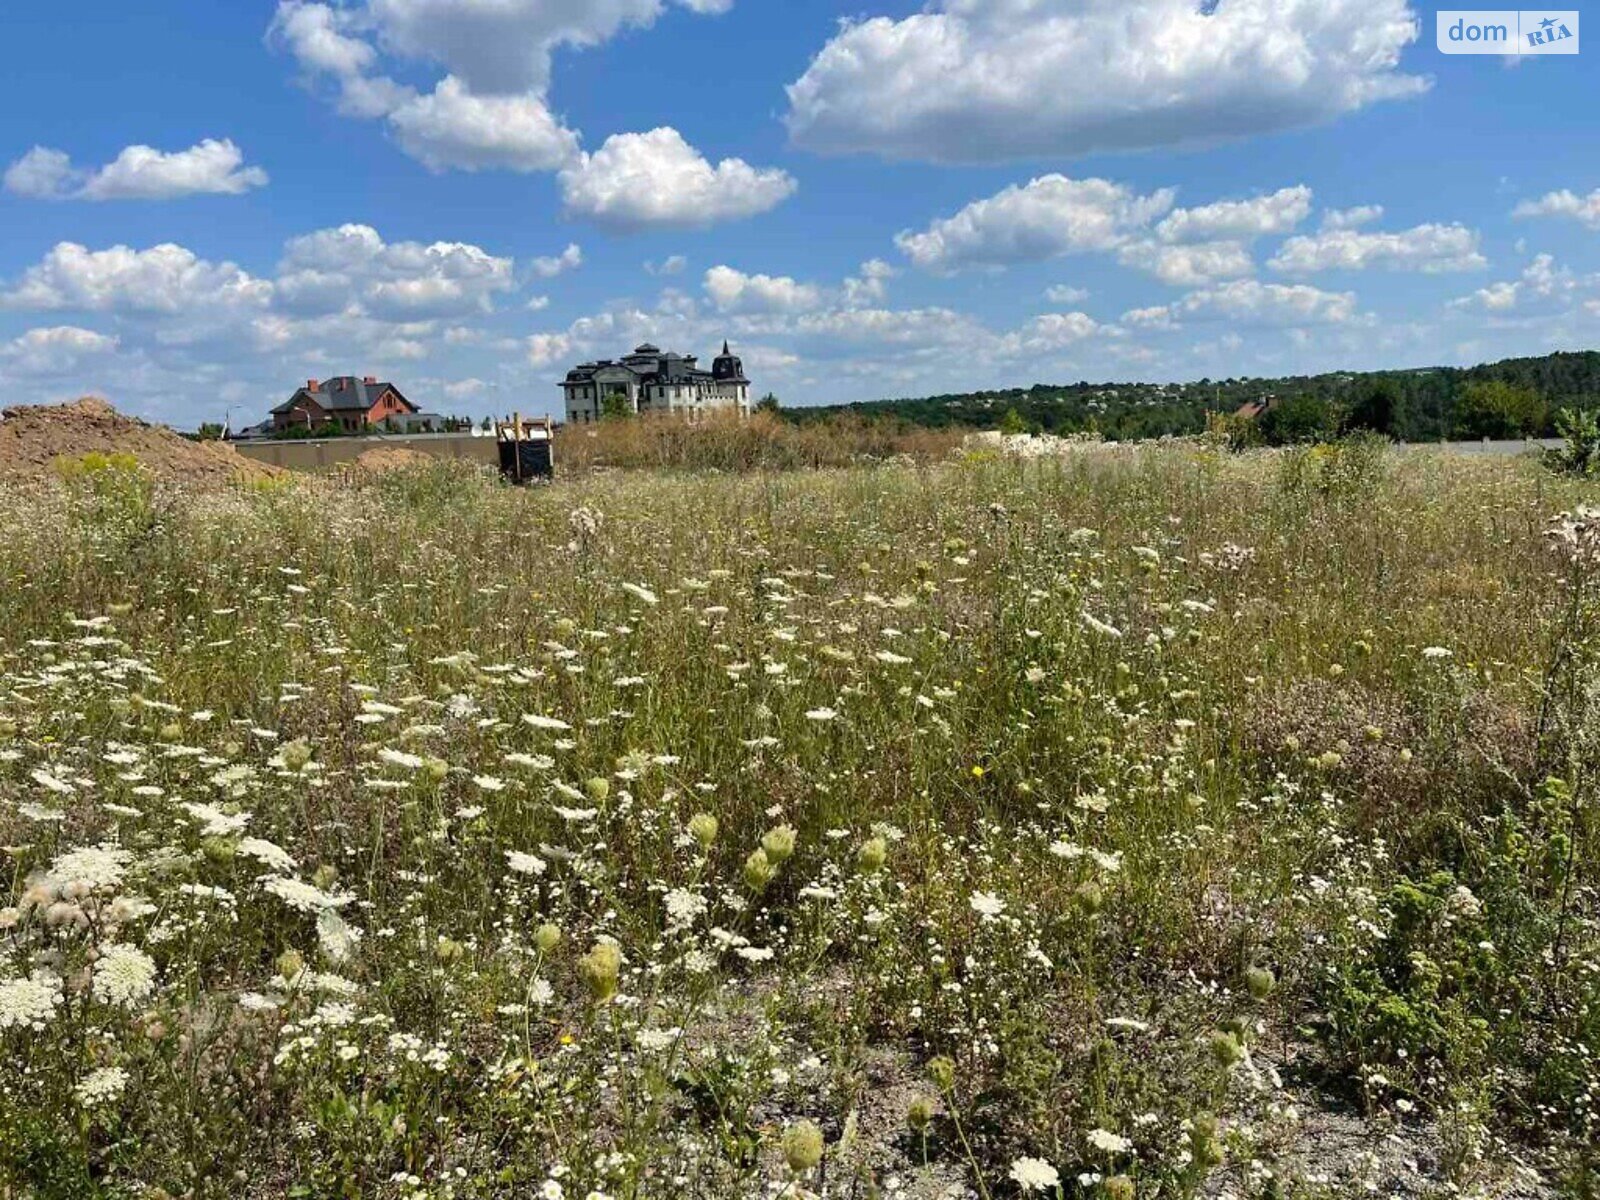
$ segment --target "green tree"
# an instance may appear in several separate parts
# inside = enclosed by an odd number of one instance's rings
[[[1321,398],[1310,395],[1290,396],[1280,401],[1257,419],[1262,439],[1270,445],[1283,445],[1313,443],[1331,440],[1338,432],[1338,414],[1332,406]]]
[[[614,392],[606,395],[601,402],[601,419],[609,419],[624,418],[631,415],[631,408],[626,393]]]
[[[776,413],[780,411],[781,405],[778,397],[773,393],[769,392],[759,400],[755,407],[758,412]]]
[[[1535,433],[1543,429],[1546,419],[1545,404],[1536,389],[1497,380],[1467,382],[1458,393],[1455,408],[1455,431],[1459,437],[1470,438],[1511,439]]]
[[[999,423],[999,431],[1007,435],[1016,435],[1027,434],[1031,432],[1029,424],[1021,415],[1014,406],[1006,410]]]
[[[1345,431],[1364,430],[1388,436],[1393,434],[1401,398],[1400,388],[1391,380],[1381,377],[1373,380],[1361,390],[1345,417],[1343,425]]]

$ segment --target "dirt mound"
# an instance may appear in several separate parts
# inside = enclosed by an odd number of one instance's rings
[[[0,478],[47,477],[56,458],[80,456],[90,452],[131,454],[159,478],[214,486],[238,479],[258,479],[281,474],[281,469],[247,460],[230,446],[219,442],[195,443],[167,428],[124,416],[102,399],[87,397],[69,404],[7,408],[0,415]]]

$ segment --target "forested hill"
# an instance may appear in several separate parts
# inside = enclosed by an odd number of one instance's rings
[[[1246,403],[1276,397],[1278,403],[1306,412],[1324,411],[1335,424],[1352,412],[1379,410],[1381,431],[1407,441],[1549,433],[1555,412],[1563,408],[1600,408],[1600,352],[1586,351],[1513,359],[1467,368],[1429,368],[1274,378],[1203,379],[1185,384],[1109,383],[1036,384],[1032,387],[782,410],[786,418],[801,423],[849,413],[875,418],[893,418],[928,427],[1021,428],[1059,433],[1095,430],[1115,440],[1201,432],[1208,412],[1233,413]],[[1483,396],[1516,396],[1510,415],[1493,410],[1485,417]],[[1488,408],[1505,407],[1508,402],[1498,398]]]

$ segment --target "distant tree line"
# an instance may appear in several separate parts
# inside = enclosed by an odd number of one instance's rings
[[[1232,415],[1247,403],[1272,402],[1258,420],[1260,438],[1275,443],[1312,441],[1364,429],[1409,442],[1554,435],[1558,411],[1600,411],[1600,352],[1588,351],[1514,359],[1468,368],[1438,368],[1266,378],[1246,377],[1163,385],[1133,382],[1075,383],[807,408],[782,407],[782,418],[801,424],[850,413],[869,418],[885,418],[936,429],[953,426],[1062,434],[1092,432],[1116,441],[1203,432],[1211,414]]]

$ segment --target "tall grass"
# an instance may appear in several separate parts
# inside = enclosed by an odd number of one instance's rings
[[[851,416],[802,426],[790,424],[773,414],[758,412],[746,418],[714,412],[693,421],[665,415],[603,421],[593,425],[567,425],[557,437],[557,455],[563,469],[583,470],[602,468],[720,470],[734,472],[834,468],[901,458],[927,464],[948,456],[962,441],[961,431],[935,431],[893,421],[873,421]]]
[[[123,489],[81,482],[0,500],[0,831],[8,877],[0,919],[0,1189],[31,1196],[688,1197],[934,1195],[1105,1197],[1593,1194],[1600,962],[1596,883],[1595,533],[1579,518],[1554,545],[1545,530],[1593,491],[1516,462],[1326,450],[1310,457],[1119,447],[1024,464],[990,458],[774,473],[804,442],[760,421],[711,429],[691,454],[668,425],[601,426],[594,461],[725,467],[728,473],[612,471],[524,491],[446,466],[396,472],[346,492],[296,482],[219,495],[141,492],[136,521],[117,517]]]

